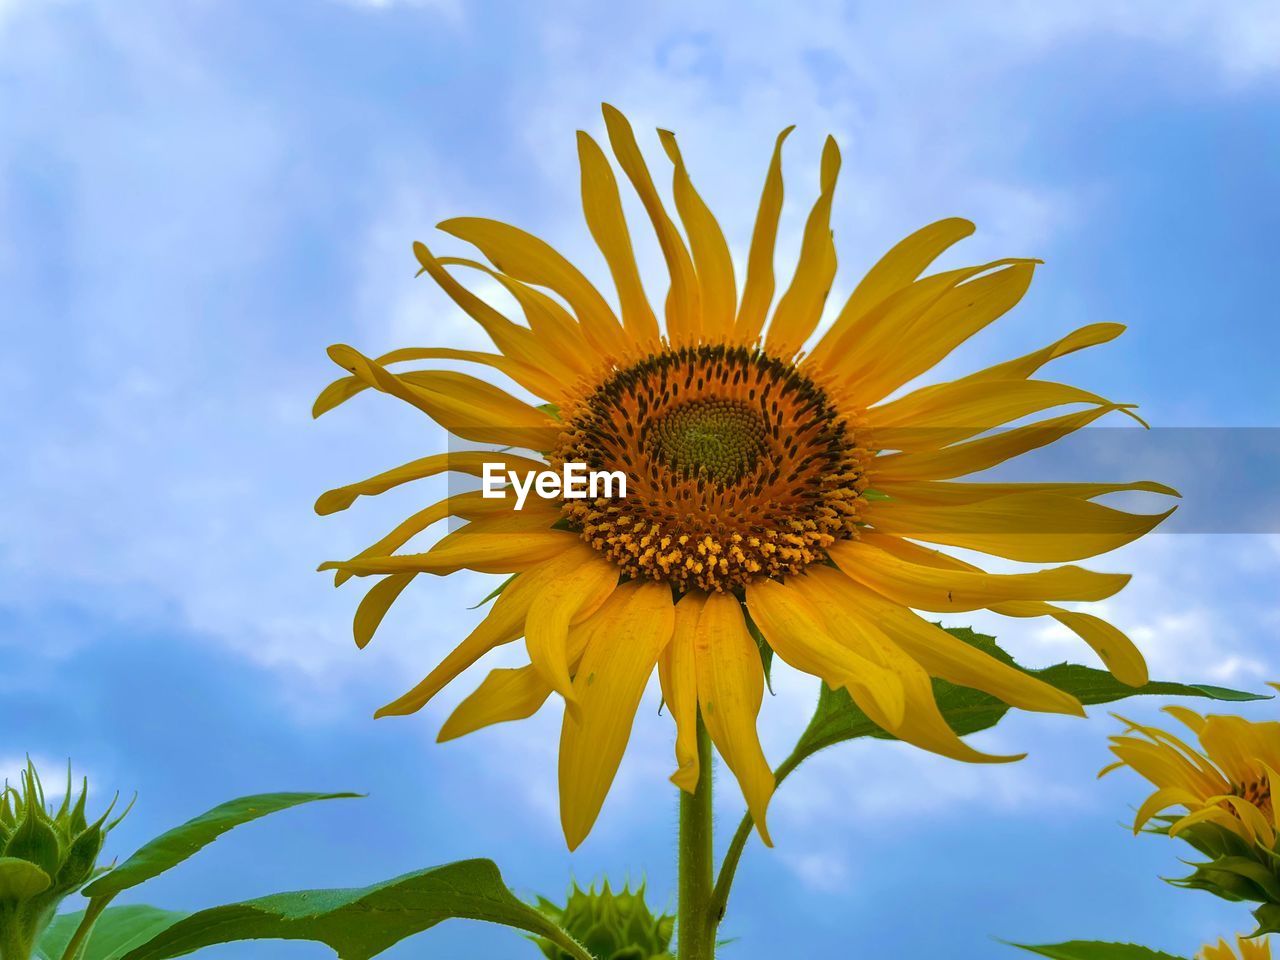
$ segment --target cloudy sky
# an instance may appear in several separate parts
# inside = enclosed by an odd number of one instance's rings
[[[1106,612],[1142,643],[1158,676],[1256,687],[1278,676],[1280,517],[1250,509],[1273,476],[1239,444],[1266,445],[1280,408],[1273,264],[1280,217],[1280,11],[1270,2],[648,4],[428,2],[0,0],[0,436],[0,768],[11,772],[26,751],[53,767],[72,757],[103,793],[138,790],[142,799],[114,839],[116,853],[228,796],[274,789],[356,789],[369,798],[292,812],[231,837],[147,890],[152,902],[188,908],[294,887],[356,884],[467,856],[494,856],[518,891],[557,894],[568,876],[645,879],[658,906],[673,899],[670,729],[652,694],[599,827],[576,855],[565,853],[555,808],[556,712],[437,748],[433,736],[459,691],[412,719],[371,721],[372,709],[414,682],[479,615],[465,609],[491,587],[479,574],[416,585],[363,654],[349,640],[356,594],[333,591],[315,563],[357,551],[439,490],[425,483],[322,521],[310,512],[317,492],[441,448],[443,433],[399,405],[368,396],[313,424],[309,402],[334,373],[323,348],[341,340],[372,354],[400,345],[480,346],[478,332],[416,272],[409,246],[449,215],[498,216],[539,233],[601,275],[577,206],[574,130],[601,131],[600,100],[617,104],[643,129],[676,129],[694,177],[742,254],[774,134],[794,122],[781,257],[792,257],[828,131],[846,157],[833,220],[842,263],[836,298],[887,245],[928,220],[962,214],[980,227],[955,256],[966,262],[1030,255],[1047,261],[1019,309],[947,362],[956,371],[1037,346],[1087,321],[1124,321],[1130,332],[1107,348],[1063,361],[1055,374],[1140,406],[1164,439],[1148,457],[1111,457],[1109,479],[1171,479],[1188,490],[1188,512],[1229,505],[1105,560],[1137,578]],[[750,848],[725,928],[727,958],[804,956],[1007,957],[996,940],[1135,939],[1182,953],[1248,924],[1244,910],[1166,887],[1179,852],[1120,826],[1142,789],[1122,776],[1095,783],[1115,721],[1099,710],[1088,721],[1018,717],[979,738],[985,746],[1033,752],[1022,765],[971,769],[880,742],[831,750],[795,776],[774,801],[774,851]],[[487,960],[533,955],[511,931],[447,923],[388,955]],[[764,715],[766,750],[779,760],[806,717],[812,685],[782,672]],[[1090,655],[1060,634],[1013,622],[1000,639],[1032,665]],[[263,944],[208,952],[209,957],[322,957],[315,945]],[[737,821],[734,791],[724,790],[723,823]]]

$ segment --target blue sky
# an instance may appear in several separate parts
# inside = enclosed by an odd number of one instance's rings
[[[774,133],[793,122],[781,263],[794,253],[824,134],[838,137],[846,158],[833,221],[842,262],[835,299],[888,244],[931,218],[963,214],[980,226],[956,257],[1039,256],[1047,261],[1022,306],[947,362],[944,373],[1024,351],[1087,321],[1120,320],[1131,328],[1117,344],[1063,361],[1054,374],[1141,407],[1158,427],[1274,427],[1280,405],[1274,287],[1280,156],[1280,17],[1269,3],[873,4],[532,5],[437,2],[0,0],[0,286],[5,334],[0,359],[0,767],[11,771],[26,750],[52,766],[71,756],[102,790],[140,791],[140,803],[115,837],[116,853],[228,796],[274,789],[358,789],[370,798],[295,811],[228,838],[146,891],[160,905],[188,908],[297,886],[357,884],[465,856],[494,856],[519,891],[557,893],[568,876],[646,877],[659,905],[673,890],[669,723],[645,711],[598,829],[575,855],[565,853],[555,810],[555,712],[438,748],[433,735],[463,687],[411,720],[371,721],[372,709],[416,680],[477,617],[464,608],[490,589],[479,574],[416,586],[367,651],[356,653],[347,626],[356,599],[312,572],[318,560],[350,554],[439,491],[427,483],[323,521],[310,512],[318,491],[443,447],[442,432],[408,411],[370,397],[312,424],[309,402],[334,373],[323,348],[339,340],[373,353],[404,344],[481,345],[477,331],[415,273],[408,246],[448,215],[497,216],[535,231],[601,275],[578,209],[573,130],[598,131],[601,99],[625,109],[639,127],[676,129],[693,174],[741,253]],[[774,851],[750,848],[726,926],[726,958],[824,955],[983,958],[1009,954],[990,937],[1044,941],[1082,936],[1139,940],[1180,952],[1247,926],[1245,911],[1159,883],[1180,868],[1169,845],[1130,837],[1119,824],[1143,792],[1132,779],[1092,780],[1115,724],[1100,710],[1088,721],[1017,717],[980,738],[985,746],[1033,750],[1022,765],[974,770],[884,743],[849,745],[816,758],[774,800]],[[1106,611],[1142,644],[1158,676],[1256,687],[1278,675],[1280,524],[1245,516],[1224,535],[1205,525],[1149,538],[1101,564],[1138,575]],[[513,933],[448,923],[389,955],[491,960],[532,955]],[[779,760],[806,716],[811,685],[783,672],[764,712],[767,752]],[[1175,451],[1170,465],[1205,503],[1235,503],[1235,483],[1264,488],[1272,474],[1238,477]],[[1000,638],[1028,664],[1089,657],[1078,643],[1029,623],[1011,623]],[[315,945],[261,944],[206,954],[256,958],[324,956]],[[725,828],[738,817],[732,789],[723,790]]]

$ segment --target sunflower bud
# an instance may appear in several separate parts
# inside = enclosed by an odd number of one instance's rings
[[[538,909],[555,922],[586,949],[597,960],[672,960],[669,947],[674,928],[674,917],[669,915],[654,916],[645,903],[643,886],[632,892],[628,886],[615,895],[606,880],[599,892],[592,886],[584,891],[575,883],[563,908],[539,897]],[[540,938],[535,939],[547,960],[571,960],[570,956],[555,944]]]
[[[92,878],[105,837],[122,817],[107,823],[111,807],[92,823],[86,821],[87,779],[75,800],[69,771],[65,796],[57,810],[47,805],[44,790],[34,766],[29,760],[17,790],[6,782],[0,797],[0,960],[28,960],[36,941],[52,918],[60,902]]]

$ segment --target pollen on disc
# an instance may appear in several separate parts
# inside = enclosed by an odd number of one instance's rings
[[[825,548],[856,533],[868,452],[858,445],[857,430],[820,387],[790,364],[746,347],[704,346],[659,352],[613,374],[600,385],[564,408],[565,429],[552,463],[583,461],[592,469],[623,470],[629,478],[626,498],[565,501],[562,508],[567,521],[590,545],[615,562],[630,576],[670,581],[680,589],[729,590],[763,576],[791,575],[822,559]]]

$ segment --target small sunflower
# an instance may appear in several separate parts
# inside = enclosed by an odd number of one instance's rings
[[[933,700],[931,676],[979,689],[1023,709],[1081,715],[1078,700],[966,644],[920,615],[989,609],[1014,618],[1053,617],[1088,643],[1117,677],[1136,686],[1147,679],[1143,657],[1121,632],[1101,619],[1056,604],[1110,598],[1130,577],[1067,566],[996,575],[917,543],[951,546],[1030,563],[1066,563],[1110,551],[1147,533],[1168,514],[1132,515],[1094,502],[1116,491],[1174,492],[1156,483],[1006,483],[956,482],[1132,406],[1032,375],[1054,358],[1112,340],[1124,329],[1111,322],[1086,326],[1034,352],[952,381],[892,396],[1016,304],[1030,283],[1037,260],[1009,259],[924,275],[932,260],[974,229],[965,219],[943,219],[902,240],[858,284],[823,334],[816,335],[837,267],[830,217],[841,154],[830,137],[822,151],[819,195],[806,221],[795,273],[775,304],[774,254],[783,194],[780,134],[766,176],[741,285],[723,232],[692,183],[673,133],[658,131],[671,167],[677,225],[666,210],[628,120],[606,104],[603,116],[613,154],[648,215],[671,277],[661,324],[641,281],[614,171],[594,138],[578,133],[584,217],[617,288],[617,311],[585,276],[544,241],[499,221],[450,219],[440,229],[476,247],[489,263],[436,255],[420,242],[413,247],[420,266],[491,337],[497,352],[411,347],[372,360],[345,345],[329,351],[349,374],[321,393],[317,415],[370,387],[415,405],[462,440],[509,449],[435,454],[321,496],[316,511],[327,514],[406,482],[449,471],[480,475],[488,462],[524,472],[580,463],[628,478],[625,498],[537,500],[514,512],[510,501],[464,493],[427,507],[351,560],[323,564],[338,578],[380,576],[355,613],[355,640],[363,647],[396,597],[420,574],[446,575],[462,569],[513,575],[485,618],[420,684],[378,714],[411,714],[492,649],[524,637],[529,665],[492,671],[445,723],[440,740],[532,714],[555,692],[566,702],[559,758],[562,823],[571,849],[591,830],[625,749],[639,702],[655,667],[676,729],[674,783],[693,792],[700,776],[696,736],[699,717],[740,785],[762,838],[774,779],[755,730],[765,682],[757,631],[784,662],[849,692],[859,706],[893,736],[939,754],[975,763],[1018,759],[983,754],[957,738]],[[467,360],[497,371],[546,404],[529,403],[479,378],[444,370],[390,371],[403,361]],[[463,286],[457,271],[470,271],[501,285],[520,307],[525,323],[515,323]],[[396,554],[413,536],[448,516],[467,521],[424,553]],[[997,428],[1064,406],[1067,411],[994,433]]]
[[[1197,956],[1197,960],[1257,960],[1271,960],[1271,953],[1269,939],[1253,940],[1242,936],[1237,937],[1238,953],[1234,951],[1225,939],[1220,939],[1217,945],[1206,944]]]
[[[1211,715],[1206,717],[1183,707],[1171,706],[1164,709],[1191,730],[1199,741],[1199,749],[1159,728],[1128,722],[1126,734],[1111,737],[1111,751],[1119,759],[1102,771],[1103,775],[1124,766],[1133,769],[1157,788],[1140,807],[1135,818],[1135,833],[1166,809],[1181,808],[1187,812],[1169,826],[1170,836],[1204,821],[1225,828],[1250,843],[1274,850],[1280,825],[1271,791],[1280,765],[1280,721],[1253,722],[1237,716]]]

